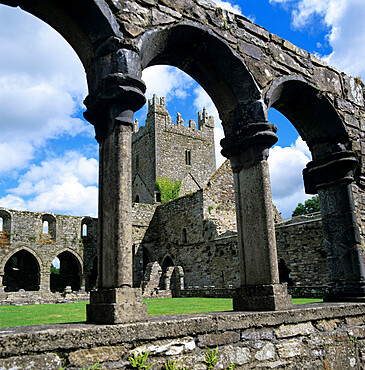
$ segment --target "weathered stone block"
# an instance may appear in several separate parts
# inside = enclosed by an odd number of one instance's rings
[[[238,288],[233,299],[233,304],[234,310],[239,311],[251,310],[255,311],[276,310],[281,310],[289,308],[292,306],[291,297],[287,292],[287,286],[282,284],[275,284],[271,285],[245,286]]]
[[[275,346],[271,343],[267,343],[262,349],[255,354],[255,358],[260,361],[266,361],[264,360],[274,359],[276,354],[276,350]]]
[[[279,328],[275,330],[275,335],[279,338],[283,338],[296,336],[301,335],[306,335],[311,334],[316,332],[315,328],[313,327],[312,323],[299,323],[301,324],[293,325],[283,325],[279,327]]]
[[[109,362],[116,361],[120,360],[123,355],[126,351],[126,348],[122,346],[115,346],[111,347],[107,346],[100,347],[96,347],[88,349],[83,349],[70,353],[68,357],[71,366],[81,366],[93,364],[97,362]]]
[[[62,359],[56,354],[41,354],[39,355],[35,355],[16,357],[12,357],[4,359],[0,359],[0,369],[5,370],[11,369],[14,370],[37,370],[41,369],[54,370],[59,370],[62,366]]]
[[[240,339],[240,334],[236,332],[224,332],[226,333],[218,334],[210,334],[202,335],[198,336],[198,346],[201,347],[213,347],[218,345],[220,346],[221,345],[238,342]]]
[[[90,322],[115,324],[120,323],[147,321],[148,316],[147,311],[147,306],[142,300],[141,290],[127,287],[121,287],[123,288],[108,289],[96,291],[92,291],[90,294],[90,304],[87,305],[87,321]]]
[[[336,329],[340,325],[340,321],[337,319],[335,320],[322,320],[318,322],[315,326],[321,331],[332,331]]]
[[[274,332],[272,329],[266,328],[263,328],[259,329],[252,329],[246,330],[241,333],[241,338],[247,340],[272,340],[276,337],[274,337]]]
[[[228,345],[230,346],[225,346],[221,348],[218,354],[220,358],[216,366],[220,368],[228,368],[231,362],[237,365],[241,366],[248,363],[251,359],[251,354],[249,349],[244,347],[236,346],[232,346]]]
[[[278,344],[276,346],[280,358],[289,358],[303,355],[305,350],[303,346],[302,341],[298,339],[291,339],[293,340],[282,341]]]
[[[194,339],[191,337],[186,337],[184,338],[171,340],[167,340],[156,342],[152,344],[143,345],[136,348],[130,352],[137,353],[144,353],[148,351],[151,355],[156,354],[161,354],[169,356],[177,355],[194,350],[196,346]]]

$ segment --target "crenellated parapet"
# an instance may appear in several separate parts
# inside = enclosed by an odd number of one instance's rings
[[[133,141],[137,141],[151,130],[162,130],[181,135],[185,135],[202,140],[204,139],[211,140],[209,136],[213,136],[214,124],[214,116],[209,116],[205,106],[201,112],[198,112],[198,124],[192,119],[189,120],[188,125],[185,125],[185,121],[179,112],[177,112],[175,121],[174,123],[166,107],[166,101],[165,97],[157,97],[155,94],[151,99],[148,99],[148,111],[146,120],[144,126],[141,126],[137,118],[134,122],[134,130],[132,138]]]

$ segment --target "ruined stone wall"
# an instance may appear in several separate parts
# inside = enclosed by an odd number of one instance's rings
[[[92,262],[96,255],[97,245],[97,220],[92,218],[59,215],[48,213],[37,213],[25,211],[18,211],[1,208],[0,217],[6,218],[8,231],[4,230],[2,233],[2,242],[0,246],[0,275],[3,276],[5,265],[11,256],[20,251],[24,250],[30,253],[36,260],[39,268],[40,276],[40,290],[49,291],[49,276],[51,264],[55,257],[65,251],[70,252],[76,259],[80,263],[81,273],[85,275],[89,275]],[[49,233],[43,233],[43,221],[48,219]],[[82,237],[82,226],[84,222],[87,224],[87,235]]]
[[[356,172],[356,185],[353,186],[355,203],[360,204],[364,198],[365,178],[365,148],[364,141],[365,127],[364,84],[360,79],[348,76],[335,68],[327,65],[324,61],[263,28],[240,15],[230,13],[216,6],[213,2],[205,0],[187,0],[174,2],[167,0],[160,2],[153,0],[142,0],[137,2],[126,1],[110,1],[109,3],[120,25],[124,35],[132,44],[141,45],[147,32],[154,32],[171,29],[181,24],[186,24],[206,30],[219,38],[244,61],[245,65],[262,92],[262,97],[269,108],[272,103],[272,87],[280,85],[284,80],[300,81],[304,85],[312,87],[312,95],[317,91],[321,94],[312,99],[327,100],[341,119],[346,127],[349,139],[340,150],[350,150],[355,151],[359,159],[359,165]],[[365,229],[363,211],[357,209],[357,217],[364,246]],[[298,117],[298,120],[292,122],[300,133],[304,133],[311,140],[311,131],[300,125],[304,117]],[[326,148],[318,146],[315,150],[319,156],[326,154]],[[329,143],[337,139],[332,137],[330,132],[323,132],[318,135],[329,136]],[[279,110],[285,110],[285,102],[274,106]],[[230,133],[231,127],[229,122],[225,122],[227,132]],[[320,117],[321,122],[326,121],[326,117]],[[300,101],[294,101],[299,107]],[[302,106],[302,113],[307,109]],[[195,54],[200,51],[194,49]]]
[[[130,367],[128,359],[134,352],[143,353],[149,351],[147,365],[155,364],[153,369],[164,369],[167,361],[177,361],[179,367],[198,370],[207,368],[205,363],[207,347],[212,350],[219,346],[217,368],[228,368],[232,362],[237,369],[263,368],[292,369],[360,369],[364,367],[365,335],[365,304],[336,304],[321,306],[314,304],[294,308],[286,311],[251,313],[227,312],[218,313],[151,317],[148,323],[138,323],[118,325],[71,324],[63,325],[49,325],[0,329],[0,367],[5,369],[20,368],[24,369],[31,368],[57,370],[64,366],[70,369],[88,367],[98,362],[107,368],[126,369]]]
[[[310,286],[314,287],[327,286],[328,280],[327,252],[323,240],[322,224],[320,214],[316,214],[312,219],[308,217],[298,217],[286,223],[276,225],[276,236],[278,256],[278,261],[283,260],[290,273],[291,283],[295,286]]]

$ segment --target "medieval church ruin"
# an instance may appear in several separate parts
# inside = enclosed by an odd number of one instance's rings
[[[148,111],[145,124],[139,128],[136,120],[132,137],[132,198],[134,202],[132,209],[133,267],[133,282],[135,287],[141,287],[144,297],[198,296],[215,297],[232,297],[236,288],[240,286],[239,275],[237,234],[233,174],[228,160],[216,170],[214,138],[214,119],[207,114],[205,107],[198,115],[198,122],[191,121],[185,126],[179,112],[175,123],[166,109],[165,98],[154,96],[148,102]],[[4,293],[22,290],[44,293],[54,292],[62,293],[67,289],[76,292],[89,291],[96,287],[97,269],[97,219],[1,209],[0,216],[2,221],[0,261],[0,275],[2,279]],[[327,292],[328,274],[320,215],[303,216],[284,223],[274,206],[280,280],[289,284],[289,290],[295,296],[314,296],[323,297]],[[160,196],[155,184],[157,178],[165,177],[182,182],[180,198],[160,205]],[[51,263],[57,256],[61,267],[59,273],[50,272]],[[30,295],[23,294],[24,298],[30,300]]]
[[[94,258],[97,254],[97,278],[86,312],[87,323],[37,327],[0,329],[0,367],[50,369],[87,367],[100,360],[111,368],[125,369],[132,353],[149,351],[157,368],[164,368],[171,355],[185,368],[204,368],[204,347],[219,348],[220,368],[228,368],[232,362],[241,368],[360,368],[364,364],[365,328],[365,270],[363,256],[365,229],[365,117],[364,86],[360,79],[346,75],[307,52],[241,16],[222,9],[209,0],[0,0],[1,5],[17,6],[43,20],[60,33],[74,49],[84,66],[88,85],[85,118],[94,126],[99,149],[99,203],[97,252],[86,259],[75,256],[82,253],[82,218],[70,219],[49,214],[24,214],[1,209],[3,219],[1,275],[6,284],[16,285],[18,271],[30,260],[38,269],[26,269],[28,276],[35,276],[37,271],[48,273],[52,259],[57,255],[62,264],[73,266],[69,278],[65,272],[61,281],[54,280],[55,288],[68,281],[77,289],[92,283]],[[133,116],[146,102],[142,70],[153,65],[170,65],[181,69],[197,81],[213,100],[221,119],[225,138],[221,141],[222,153],[231,163],[220,170],[227,175],[232,167],[234,182],[222,181],[225,175],[213,174],[205,185],[197,173],[187,171],[186,166],[194,166],[194,139],[209,135],[211,124],[203,111],[196,128],[183,126],[179,117],[173,125],[165,115],[165,127],[173,133],[190,131],[186,144],[180,151],[187,191],[196,191],[162,205],[151,204],[158,196],[153,188],[154,172],[142,179],[144,161],[133,157],[133,131],[149,144],[157,143],[161,151],[170,144],[147,139],[143,132],[156,133],[153,124],[137,131]],[[272,106],[288,118],[308,145],[312,158],[302,173],[307,194],[319,194],[322,221],[313,219],[275,226],[268,163],[269,148],[277,142],[275,122],[268,122],[268,109]],[[207,287],[234,286],[233,312],[149,318],[139,285],[153,293],[156,281],[142,278],[144,269],[150,276],[159,276],[159,268],[162,276],[160,291],[184,287]],[[293,308],[287,285],[298,281],[293,271],[310,252],[315,259],[327,259],[327,289],[324,304]],[[300,237],[310,227],[312,236],[320,222],[323,226],[320,240],[304,240],[296,258],[292,256],[291,226]],[[234,202],[223,202],[212,194],[225,194],[228,186],[234,189],[237,234],[230,233],[230,219],[221,216],[223,206],[227,215]],[[302,274],[321,279],[322,265]],[[42,276],[34,283],[48,289],[52,277]],[[38,241],[43,245],[38,254],[31,249]],[[132,185],[132,164],[139,172]],[[151,203],[133,203],[138,197]],[[239,273],[231,271],[235,262]],[[178,160],[169,152],[172,162]],[[32,225],[28,234],[26,224]],[[181,212],[188,209],[185,218]]]

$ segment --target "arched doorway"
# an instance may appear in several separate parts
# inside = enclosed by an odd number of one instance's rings
[[[5,291],[9,292],[18,291],[22,289],[26,291],[38,291],[40,282],[40,267],[35,257],[31,253],[26,250],[20,250],[11,256],[5,265],[3,283],[5,287]]]
[[[51,272],[50,284],[50,288],[52,292],[63,292],[67,286],[71,287],[72,291],[76,291],[80,290],[81,286],[81,267],[79,262],[77,258],[69,251],[65,251],[56,256],[59,261],[59,272],[57,273]]]

